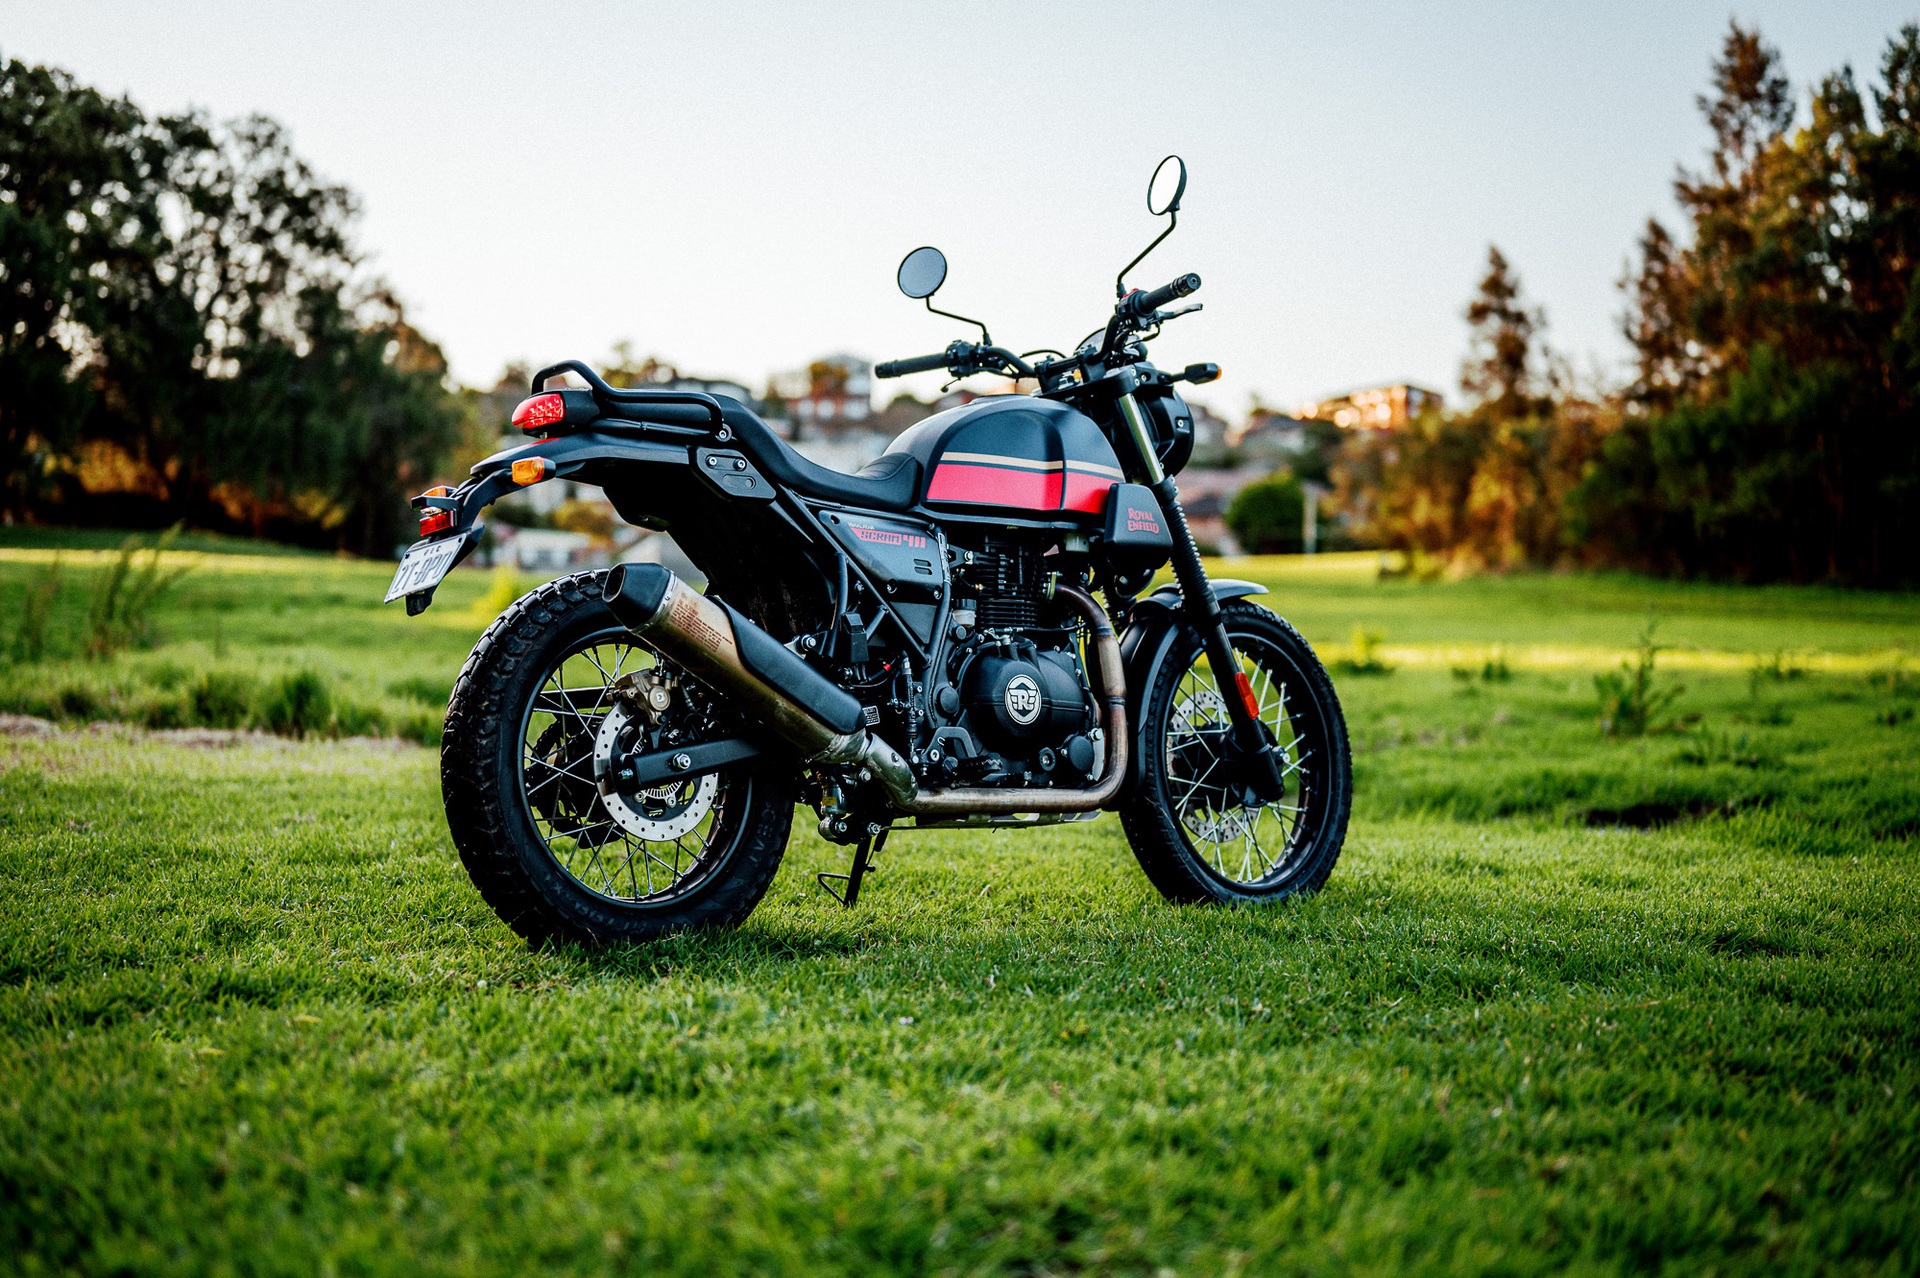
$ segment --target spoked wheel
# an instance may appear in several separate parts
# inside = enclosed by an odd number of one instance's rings
[[[535,942],[558,936],[586,942],[647,939],[678,928],[735,925],[751,912],[776,871],[791,827],[792,778],[764,760],[629,793],[600,793],[594,760],[708,739],[722,731],[710,693],[619,626],[599,598],[600,573],[558,579],[516,603],[484,635],[455,686],[443,744],[442,785],[455,842],[477,887],[508,924]]]
[[[1344,721],[1329,678],[1311,648],[1284,620],[1257,606],[1231,603],[1225,610],[1229,640],[1259,704],[1262,725],[1280,752],[1286,792],[1276,801],[1262,802],[1235,774],[1230,753],[1228,712],[1220,674],[1212,669],[1195,636],[1183,635],[1141,696],[1141,754],[1138,783],[1120,811],[1128,839],[1149,878],[1169,900],[1244,903],[1277,899],[1323,886],[1338,858],[1351,806],[1351,763]]]
[[[625,677],[661,687],[666,705],[654,734],[675,733],[677,742],[713,735],[704,688],[683,678],[653,650],[616,626],[611,632],[591,635],[562,654],[532,701],[523,733],[522,787],[537,829],[557,862],[582,885],[615,901],[666,899],[682,891],[689,878],[709,866],[729,808],[744,787],[744,777],[713,774],[667,783],[628,795],[599,793],[593,759],[602,741],[631,750],[634,736],[653,725],[631,710],[616,685]]]

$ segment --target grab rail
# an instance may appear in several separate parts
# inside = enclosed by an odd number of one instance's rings
[[[531,393],[538,394],[543,391],[548,378],[566,372],[576,373],[584,379],[603,408],[610,404],[642,405],[646,404],[685,405],[704,408],[709,414],[716,432],[725,428],[721,406],[712,395],[700,392],[643,390],[614,388],[582,361],[567,360],[545,368],[534,374],[531,380]]]

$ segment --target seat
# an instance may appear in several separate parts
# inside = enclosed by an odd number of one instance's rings
[[[820,465],[802,456],[748,408],[728,396],[714,396],[721,407],[723,420],[732,431],[737,446],[768,476],[808,497],[854,506],[899,511],[909,509],[916,499],[920,468],[917,460],[908,453],[887,453],[852,476]]]

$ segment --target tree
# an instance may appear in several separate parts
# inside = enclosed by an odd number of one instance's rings
[[[1564,549],[1558,497],[1571,486],[1569,445],[1585,438],[1577,432],[1561,436],[1552,388],[1551,359],[1538,340],[1545,316],[1525,303],[1521,282],[1498,247],[1489,247],[1487,271],[1466,310],[1471,350],[1460,380],[1470,402],[1465,412],[1427,414],[1399,432],[1359,432],[1349,443],[1337,473],[1339,502],[1362,519],[1362,534],[1383,545],[1446,561],[1454,570],[1505,569],[1557,561]]]
[[[403,487],[423,481],[454,439],[459,417],[438,351],[408,325],[389,290],[361,277],[349,233],[355,210],[351,193],[314,175],[278,124],[260,115],[219,127],[194,114],[150,119],[129,101],[106,98],[56,70],[7,61],[0,69],[0,425],[5,509],[15,516],[161,524],[182,520],[385,555],[404,529]]]
[[[1303,549],[1305,495],[1301,483],[1290,471],[1280,470],[1264,479],[1245,485],[1234,496],[1223,518],[1244,550],[1253,553],[1293,553]]]
[[[1638,354],[1638,375],[1626,398],[1627,414],[1570,500],[1569,525],[1594,555],[1629,566],[1743,578],[1897,584],[1920,579],[1920,404],[1920,307],[1914,291],[1920,258],[1920,32],[1908,25],[1888,44],[1870,109],[1848,69],[1827,76],[1811,93],[1802,127],[1776,53],[1759,35],[1731,24],[1700,105],[1716,138],[1704,172],[1680,174],[1675,190],[1691,226],[1686,242],[1650,223],[1628,291],[1627,334]]]

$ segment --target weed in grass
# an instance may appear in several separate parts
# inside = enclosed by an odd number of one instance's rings
[[[47,634],[55,603],[62,585],[62,568],[60,555],[57,551],[46,566],[27,582],[9,651],[14,662],[31,663],[42,661],[48,654]]]
[[[1449,669],[1452,677],[1462,685],[1461,692],[1475,692],[1474,681],[1486,684],[1511,682],[1512,672],[1503,649],[1496,648],[1477,670],[1471,666],[1454,666]]]
[[[139,536],[126,538],[114,563],[95,583],[88,614],[87,651],[90,658],[103,659],[128,646],[151,646],[155,639],[152,611],[190,568],[184,566],[162,572],[162,558],[179,534],[181,525],[176,525],[146,544]],[[143,566],[135,567],[136,558],[144,550],[146,558]]]
[[[331,687],[325,676],[310,667],[283,674],[264,689],[257,710],[258,723],[267,730],[276,734],[300,738],[325,734],[333,725],[334,709]]]
[[[1677,724],[1659,722],[1660,717],[1685,691],[1679,684],[1661,688],[1654,685],[1656,659],[1661,647],[1654,642],[1655,622],[1649,620],[1638,639],[1636,659],[1621,662],[1620,670],[1597,673],[1592,679],[1599,704],[1599,724],[1602,735],[1612,737],[1641,737],[1652,731],[1672,730]]]
[[[1750,682],[1756,696],[1760,681],[1784,682],[1803,678],[1806,672],[1795,655],[1785,649],[1776,649],[1769,655],[1755,659],[1750,669]]]
[[[1352,631],[1348,653],[1331,663],[1332,672],[1349,675],[1378,676],[1392,674],[1394,667],[1380,656],[1380,647],[1385,638],[1385,632],[1356,623]]]
[[[329,728],[340,735],[352,737],[369,737],[385,735],[388,726],[387,717],[380,707],[349,698],[335,698],[333,706],[333,718]]]
[[[1756,769],[1777,767],[1782,760],[1778,750],[1753,739],[1745,732],[1736,737],[1728,732],[1700,728],[1675,755],[1678,762],[1699,766],[1723,764]]]
[[[451,687],[444,679],[422,675],[417,675],[387,683],[386,690],[389,695],[420,702],[427,705],[445,707],[450,699]]]
[[[1885,726],[1896,727],[1912,721],[1917,713],[1912,705],[1889,706],[1875,714],[1875,721]]]
[[[188,699],[194,722],[204,726],[226,729],[239,728],[247,722],[253,706],[260,697],[259,681],[251,675],[237,671],[216,669],[204,671],[193,681],[188,690]]]
[[[1771,701],[1761,703],[1756,707],[1736,713],[1735,718],[1742,722],[1763,726],[1788,726],[1794,722],[1794,717],[1783,702]]]

